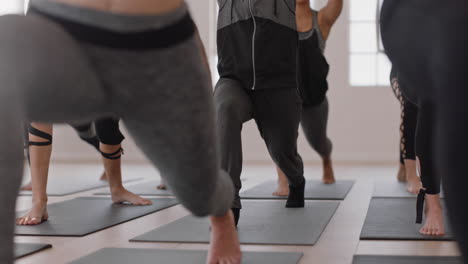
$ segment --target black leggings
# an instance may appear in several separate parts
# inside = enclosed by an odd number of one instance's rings
[[[71,125],[76,131],[78,135],[82,140],[86,142],[92,146],[105,157],[107,157],[106,153],[101,153],[99,145],[100,143],[113,146],[120,145],[125,138],[121,132],[119,128],[119,119],[113,118],[102,118],[90,123],[83,124],[79,125]],[[28,125],[28,129],[26,129],[25,138],[25,142],[26,154],[29,161],[29,145],[34,144],[34,142],[29,142],[29,133],[36,135],[45,139],[49,139],[49,141],[42,145],[48,145],[52,144],[52,135],[43,135],[44,132],[36,129],[32,125]]]
[[[416,129],[417,120],[418,114],[418,110],[416,105],[412,103],[403,96],[401,89],[400,83],[397,77],[396,70],[392,68],[390,79],[392,89],[395,95],[400,102],[401,110],[400,138],[400,163],[403,164],[405,159],[414,160],[416,159],[415,147]]]
[[[410,159],[415,160],[417,155],[420,162],[421,176],[422,183],[426,193],[434,195],[440,193],[440,188],[441,182],[440,175],[436,173],[434,167],[432,141],[433,134],[431,128],[434,117],[432,110],[415,104],[409,100],[402,94],[402,90],[408,89],[399,80],[395,70],[392,69],[391,79],[392,87],[401,104],[402,112],[402,122],[400,128],[401,132],[400,153],[400,161],[402,164],[405,159]]]
[[[421,162],[433,164],[434,173],[443,177],[445,195],[451,224],[465,259],[468,264],[468,217],[466,188],[468,184],[468,178],[465,174],[467,170],[466,150],[468,149],[468,90],[466,78],[468,74],[468,64],[467,55],[468,37],[465,29],[468,24],[468,7],[465,0],[438,1],[434,0],[385,0],[382,10],[381,19],[382,36],[386,51],[391,61],[398,69],[398,79],[406,84],[403,88],[403,94],[420,107],[421,119],[425,125],[421,128],[430,133],[427,136],[427,145],[420,147],[426,149],[429,157]]]

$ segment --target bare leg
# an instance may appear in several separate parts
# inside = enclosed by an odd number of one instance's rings
[[[427,194],[425,200],[426,198],[426,206],[425,211],[426,219],[424,225],[420,230],[420,233],[424,235],[437,236],[441,236],[445,235],[445,231],[444,227],[443,218],[442,208],[440,199],[440,195],[431,195]]]
[[[323,175],[322,182],[325,184],[333,184],[336,182],[333,169],[331,157],[326,157],[324,158],[323,159]]]
[[[106,172],[104,171],[101,176],[100,179],[102,181],[108,181],[108,178]]]
[[[32,181],[30,181],[24,185],[20,188],[20,190],[25,191],[32,191]]]
[[[208,257],[207,264],[240,264],[242,254],[239,247],[239,241],[237,233],[234,228],[234,218],[231,210],[229,210],[227,214],[223,216],[217,217],[214,216],[210,217],[211,223],[211,244]]]
[[[399,170],[398,168],[397,178],[398,182],[406,182],[407,178],[406,173],[406,169],[405,164],[399,163]]]
[[[332,162],[331,158],[323,158],[323,175],[322,182],[325,184],[333,184],[336,182],[333,169]],[[280,168],[277,167],[278,179],[278,183],[277,190],[272,194],[275,196],[286,196],[289,194],[289,190],[288,181],[285,175]]]
[[[404,161],[405,163],[404,168],[405,166],[405,171],[406,177],[405,181],[407,186],[407,191],[414,194],[418,194],[421,189],[422,189],[422,185],[421,180],[417,173],[416,160],[406,159]]]
[[[114,203],[122,203],[126,202],[130,203],[134,205],[151,205],[152,202],[137,195],[130,192],[124,188],[122,181],[121,162],[121,158],[115,159],[109,159],[104,157],[102,158],[105,169],[105,174],[108,175],[108,179],[111,192],[112,199]],[[101,144],[100,147],[102,152],[107,153],[114,153],[121,149],[121,145],[109,145]],[[114,157],[117,157],[122,154],[118,153]]]
[[[274,196],[288,196],[289,194],[289,187],[288,180],[286,176],[282,170],[280,168],[276,167],[278,175],[278,183],[277,190],[274,192],[273,193]]]
[[[18,218],[16,222],[17,225],[36,225],[48,220],[47,203],[48,199],[47,192],[47,186],[50,161],[52,150],[52,145],[46,146],[29,146],[30,156],[31,177],[32,195],[32,208],[23,216]],[[53,126],[49,124],[32,123],[33,127],[50,135],[53,133]],[[33,142],[47,142],[47,139],[42,138],[29,133],[29,140]]]

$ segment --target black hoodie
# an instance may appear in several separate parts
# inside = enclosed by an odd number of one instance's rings
[[[221,78],[229,78],[239,80],[245,89],[269,89],[284,88],[295,89],[297,85],[296,74],[298,35],[296,30],[295,9],[295,0],[218,0],[219,8],[217,44],[218,48],[218,70]]]

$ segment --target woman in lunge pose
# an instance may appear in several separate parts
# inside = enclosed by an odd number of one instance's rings
[[[329,0],[326,6],[318,11],[310,9],[310,0],[296,0],[296,21],[299,38],[298,65],[299,88],[302,93],[303,105],[301,120],[301,124],[306,138],[310,145],[321,157],[323,166],[323,173],[322,182],[325,184],[334,184],[335,180],[331,157],[332,149],[332,143],[327,134],[327,128],[329,108],[329,104],[326,95],[328,88],[327,78],[329,67],[324,56],[325,47],[332,28],[341,13],[343,5],[343,0]],[[287,196],[289,192],[288,181],[285,175],[281,169],[277,166],[278,178],[278,188],[272,195],[279,196]]]

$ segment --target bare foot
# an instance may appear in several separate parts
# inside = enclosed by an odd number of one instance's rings
[[[212,226],[210,249],[208,255],[207,264],[240,264],[242,259],[242,254],[240,249],[240,245],[235,227],[233,214],[230,209],[226,215],[219,217],[211,217],[211,228]]]
[[[424,235],[433,236],[441,236],[445,235],[444,223],[443,222],[443,212],[440,201],[440,195],[426,195],[426,206],[425,211],[426,219],[424,225],[419,232]]]
[[[288,196],[289,194],[289,185],[288,180],[286,176],[282,170],[278,167],[276,167],[278,176],[278,183],[276,191],[275,191],[271,194],[274,196]]]
[[[108,178],[106,172],[103,172],[100,178],[101,181],[108,181]]]
[[[19,189],[22,191],[32,191],[32,182],[30,181]]]
[[[163,183],[162,183],[160,184],[156,187],[158,190],[167,190],[167,186]]]
[[[418,194],[422,188],[422,184],[420,178],[416,176],[416,177],[407,178],[407,184],[406,182],[407,191],[410,193],[414,194]]]
[[[133,205],[151,205],[153,201],[146,199],[145,199],[131,192],[130,192],[123,187],[118,187],[120,188],[115,188],[111,190],[112,201],[115,203],[129,203]]]
[[[334,184],[336,181],[334,175],[334,173],[331,158],[324,158],[323,163],[323,175],[322,182],[325,184]]]
[[[422,189],[422,185],[420,177],[418,175],[418,170],[417,163],[415,160],[411,160],[405,159],[404,161],[405,165],[404,165],[406,177],[406,181],[405,179],[407,191],[414,194],[418,194],[421,189]]]
[[[277,190],[272,193],[273,196],[288,196],[289,194],[289,188],[288,183],[284,184],[285,183],[278,182]]]
[[[405,182],[407,181],[407,177],[405,167],[405,165],[400,163],[399,169],[397,174],[397,178],[398,182]]]
[[[49,216],[48,217],[47,206],[47,202],[35,202],[37,203],[33,203],[33,205],[31,209],[23,216],[16,219],[16,225],[38,225],[45,221],[47,221]]]

